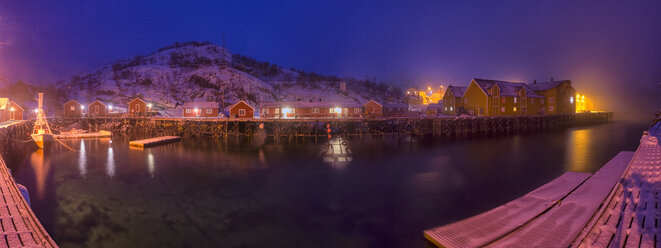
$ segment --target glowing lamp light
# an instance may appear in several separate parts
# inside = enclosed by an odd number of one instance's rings
[[[84,110],[84,106],[82,104],[81,106],[81,110]]]
[[[194,111],[195,112],[197,113],[199,110],[198,108],[195,108]]]
[[[335,109],[334,107],[334,112],[340,114],[338,113],[342,113],[342,109],[338,107],[336,107]]]
[[[113,106],[111,105],[109,105],[108,108],[111,112],[113,108]]]
[[[152,104],[150,103],[146,105],[148,106],[146,107],[151,108],[152,106]]]
[[[570,97],[570,103],[573,104],[574,102],[574,97],[572,97],[574,96]]]
[[[37,113],[38,113],[38,109],[34,109],[34,112]]]
[[[12,107],[11,106],[10,111],[14,111],[16,110]]]

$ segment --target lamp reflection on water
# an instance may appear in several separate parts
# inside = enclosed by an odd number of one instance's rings
[[[44,158],[44,149],[38,149],[30,155],[30,162],[33,168],[35,175],[37,192],[37,196],[39,199],[43,199],[45,195],[46,180],[50,167],[49,161]]]
[[[571,136],[568,140],[567,150],[569,163],[566,164],[570,167],[566,169],[570,171],[583,172],[588,172],[591,170],[587,167],[589,164],[589,158],[588,154],[589,152],[590,133],[590,129],[582,129],[571,132]]]
[[[79,158],[78,163],[80,175],[81,177],[86,178],[87,170],[87,162],[85,145],[82,139],[81,142],[79,153]]]
[[[115,169],[114,154],[113,149],[112,147],[108,147],[107,161],[106,166],[106,173],[110,178],[114,177],[115,173]]]
[[[336,138],[332,138],[329,142],[324,148],[322,152],[322,156],[325,163],[327,163],[333,167],[341,169],[344,168],[351,163],[352,159],[350,150],[347,144],[340,136]]]
[[[154,177],[155,167],[154,157],[150,150],[147,157],[148,166],[148,170],[151,177]]]

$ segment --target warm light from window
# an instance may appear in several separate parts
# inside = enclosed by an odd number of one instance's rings
[[[34,112],[37,113],[38,113],[38,109],[34,109]]]
[[[10,111],[14,111],[16,110],[12,107],[11,106]]]
[[[574,96],[570,97],[570,103],[573,104],[574,102],[574,97],[572,97]]]
[[[284,108],[283,107],[281,113],[282,111],[282,113],[285,117],[289,114],[292,113],[292,109],[287,107]]]
[[[152,104],[150,103],[146,105],[148,106],[146,107],[151,108],[152,106]]]
[[[513,111],[516,112],[517,110],[517,108],[515,107],[513,107]]]
[[[340,114],[338,113],[342,113],[342,109],[338,107],[337,106],[334,110],[334,112]]]

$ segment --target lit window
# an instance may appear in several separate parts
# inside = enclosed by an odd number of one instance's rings
[[[554,103],[554,98],[553,97],[549,97],[549,103]]]
[[[505,107],[501,107],[501,112],[505,112]]]
[[[447,111],[447,107],[444,107],[444,111]]]
[[[572,97],[574,96],[570,97],[570,103],[573,104],[574,102],[574,97]]]
[[[246,114],[246,110],[244,109],[239,109],[239,116],[245,116]]]
[[[354,108],[354,113],[360,113],[360,109],[358,108]]]
[[[75,107],[74,106],[70,106],[70,110],[73,111],[75,110]]]
[[[453,111],[453,107],[450,107],[450,111]]]
[[[468,104],[468,100],[466,97],[464,100],[464,104]]]
[[[212,109],[206,109],[206,113],[208,114],[212,114],[213,110],[212,112]]]
[[[186,109],[185,112],[187,113],[191,113],[191,109]]]
[[[312,113],[319,113],[319,108],[313,108],[312,111]]]
[[[264,114],[269,114],[269,110],[270,109],[266,108],[263,110]]]
[[[275,114],[280,114],[280,109],[278,108],[275,109]]]
[[[554,112],[554,106],[549,106],[548,110],[549,108],[549,112]]]
[[[516,112],[517,110],[517,108],[515,107],[513,107],[513,111]]]
[[[517,103],[517,97],[514,97],[514,103]],[[515,111],[516,111],[516,110],[515,109]]]

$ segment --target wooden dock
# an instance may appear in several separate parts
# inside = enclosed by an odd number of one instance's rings
[[[580,174],[569,177],[565,174],[555,180],[520,198],[495,209],[465,220],[424,231],[424,236],[438,247],[624,247],[658,247],[661,243],[661,228],[658,224],[661,213],[661,149],[658,136],[652,136],[645,133],[636,152],[621,152],[595,173],[576,185]],[[544,205],[534,199],[536,192],[547,192],[556,196],[548,198]],[[552,185],[561,185],[558,180],[570,180],[562,189]]]
[[[177,136],[161,136],[163,137],[158,137],[140,140],[130,141],[128,146],[133,147],[142,148],[151,147],[163,144],[171,143],[176,142],[181,140],[181,137]]]
[[[58,247],[54,241],[46,231],[33,212],[29,205],[20,192],[16,183],[2,157],[0,157],[0,194],[3,196],[0,200],[0,224],[2,228],[0,230],[0,247]],[[23,122],[16,122],[2,127],[5,128],[20,124]]]
[[[63,134],[53,135],[54,138],[61,139],[74,139],[95,138],[108,138],[112,137],[112,132],[106,131],[98,131],[100,132],[90,133],[77,133]]]

